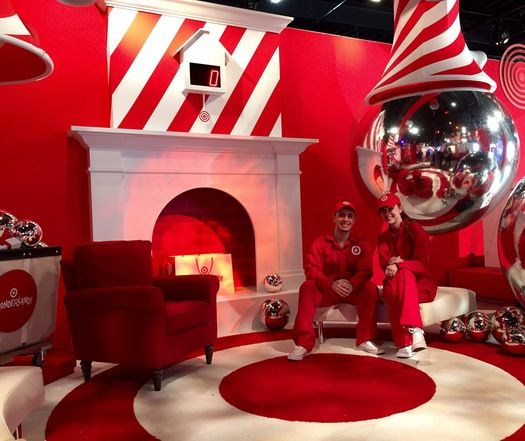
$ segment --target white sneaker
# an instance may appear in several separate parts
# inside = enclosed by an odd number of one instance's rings
[[[427,345],[425,340],[424,333],[423,329],[416,327],[412,327],[408,329],[409,331],[412,335],[412,347],[413,351],[419,351],[423,350],[427,348]]]
[[[399,348],[396,354],[397,357],[400,358],[409,358],[413,357],[416,353],[413,350],[411,345],[405,347]]]
[[[293,350],[287,356],[288,360],[295,361],[299,361],[303,360],[304,357],[310,353],[307,349],[301,346],[295,346]]]
[[[384,354],[385,351],[380,347],[376,346],[372,341],[367,341],[357,346],[357,348],[364,351],[368,353],[377,355]]]

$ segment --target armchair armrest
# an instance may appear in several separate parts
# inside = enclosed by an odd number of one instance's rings
[[[66,292],[64,300],[67,307],[82,308],[83,311],[88,311],[118,309],[121,310],[157,311],[162,314],[164,313],[164,294],[159,288],[152,286],[129,286],[125,287],[93,288]]]
[[[154,285],[162,290],[167,300],[200,300],[212,303],[216,303],[216,296],[219,289],[219,280],[216,276],[210,275],[183,275],[172,277],[156,277],[154,280]]]

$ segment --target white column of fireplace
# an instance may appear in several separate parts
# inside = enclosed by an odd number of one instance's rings
[[[257,292],[244,292],[219,297],[218,302],[219,336],[263,329],[258,316],[258,309],[265,298],[277,297],[287,301],[292,309],[291,323],[295,314],[297,291],[304,278],[302,249],[299,154],[317,139],[280,138],[145,131],[73,126],[70,134],[89,150],[89,169],[91,192],[91,207],[93,240],[121,240],[140,239],[151,240],[155,223],[162,209],[177,195],[194,188],[211,188],[221,190],[233,197],[246,209],[255,231]],[[278,273],[284,278],[283,291],[276,294],[265,293],[263,285],[264,276],[272,273]]]

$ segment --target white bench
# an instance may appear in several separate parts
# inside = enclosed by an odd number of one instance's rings
[[[471,290],[463,288],[439,286],[437,292],[435,299],[431,302],[425,303],[420,303],[420,310],[423,326],[426,327],[430,325],[475,311],[477,307],[476,298],[476,293]],[[323,328],[325,324],[338,325],[356,324],[358,320],[357,312],[355,306],[346,303],[342,303],[327,307],[322,307],[318,308],[317,313],[314,319],[314,325],[317,330],[319,342],[323,343]],[[386,305],[381,298],[378,304],[376,314],[378,324],[389,324],[387,309]],[[379,292],[382,293],[382,286],[379,286]]]
[[[17,439],[13,435],[26,417],[31,411],[42,403],[44,396],[44,389],[42,373],[40,367],[28,366],[4,366],[0,368],[0,441],[9,441]]]

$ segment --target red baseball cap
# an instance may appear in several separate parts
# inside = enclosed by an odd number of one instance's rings
[[[378,211],[385,207],[392,208],[396,206],[397,205],[401,206],[400,198],[393,193],[387,193],[383,195],[378,199],[378,204],[377,209]]]
[[[340,201],[342,202],[338,202],[335,207],[334,213],[336,213],[342,210],[343,209],[347,208],[351,210],[355,213],[356,213],[356,211],[355,207],[351,202],[347,201]]]

